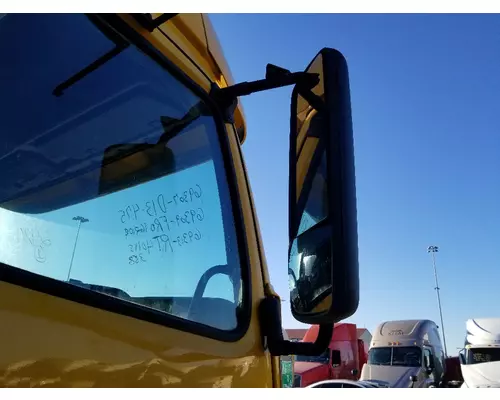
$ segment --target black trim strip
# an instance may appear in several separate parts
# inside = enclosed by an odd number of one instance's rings
[[[213,114],[218,136],[231,204],[233,211],[235,230],[243,284],[243,306],[238,313],[238,327],[232,331],[225,331],[176,317],[157,310],[73,285],[68,283],[0,263],[0,280],[15,285],[82,304],[171,328],[225,342],[234,342],[240,340],[246,333],[250,325],[250,320],[252,312],[251,303],[251,283],[250,264],[244,226],[242,207],[240,202],[235,170],[229,143],[228,134],[225,128],[220,111],[205,91],[169,60],[147,40],[116,14],[97,14],[102,20],[114,28],[142,52],[166,70],[208,105]]]
[[[158,31],[174,46],[192,63],[192,65],[196,67],[200,72],[207,80],[208,82],[212,83],[212,81],[210,78],[200,66],[194,62],[194,60],[172,39],[160,28],[158,28]]]
[[[296,218],[296,211],[295,213],[297,199],[296,190],[297,192],[296,175],[297,151],[297,118],[298,90],[295,86],[292,92],[290,106],[290,122],[289,145],[289,182],[288,205],[289,212],[288,219],[289,242],[288,251],[288,264],[289,262],[291,244],[295,238],[296,228],[295,230]],[[307,136],[304,141],[307,139]]]
[[[161,25],[179,14],[176,13],[163,13],[158,17],[153,19],[152,15],[149,13],[143,13],[141,14],[132,14],[135,19],[146,29],[150,32],[152,32]]]

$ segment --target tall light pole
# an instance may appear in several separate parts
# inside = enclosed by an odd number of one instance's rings
[[[76,216],[71,219],[78,222],[77,232],[74,245],[72,254],[68,273],[67,278],[67,282],[69,282],[70,278],[71,271],[75,253],[77,243],[81,226],[83,222],[84,223],[89,222],[89,219],[80,216]]]
[[[441,303],[440,298],[440,289],[438,283],[437,269],[436,266],[435,255],[439,250],[438,246],[429,246],[427,250],[427,252],[431,254],[434,272],[435,282],[435,288],[437,295],[438,306],[439,310],[441,323],[441,327],[443,339],[445,357],[447,357],[447,349],[445,336],[445,332],[443,318]]]

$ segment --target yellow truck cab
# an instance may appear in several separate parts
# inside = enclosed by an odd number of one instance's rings
[[[322,49],[304,71],[294,72],[269,64],[261,81],[235,83],[207,15],[201,14],[0,14],[0,127],[0,319],[0,387],[282,387],[281,362],[296,354],[321,354],[328,345],[334,324],[357,311],[359,292],[355,179],[349,87],[346,60],[336,49]],[[321,325],[316,343],[294,343],[282,337],[281,302],[271,285],[250,186],[241,148],[247,134],[240,97],[292,84],[290,123],[289,265],[290,303],[293,316],[300,322]]]

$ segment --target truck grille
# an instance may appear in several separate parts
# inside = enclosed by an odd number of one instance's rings
[[[301,385],[301,376],[297,374],[294,374],[293,387],[299,387],[300,389]]]

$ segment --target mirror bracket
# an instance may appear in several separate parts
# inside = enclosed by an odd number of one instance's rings
[[[216,84],[212,84],[210,96],[223,111],[226,123],[234,123],[233,116],[237,103],[238,97],[249,95],[258,92],[270,90],[291,85],[297,85],[301,94],[312,104],[314,108],[318,107],[318,110],[322,106],[323,102],[320,97],[315,95],[311,90],[319,83],[319,74],[303,72],[297,72],[293,73],[288,70],[272,64],[267,64],[266,69],[266,76],[264,79],[247,82],[243,82],[223,88],[219,88]]]
[[[230,97],[225,95],[223,91],[216,83],[212,83],[211,86],[210,96],[215,102],[222,112],[222,116],[225,123],[229,123],[234,124],[235,122],[234,117],[234,113],[237,107],[238,103],[237,97]]]
[[[278,296],[268,295],[261,301],[259,308],[259,316],[261,324],[264,341],[272,356],[296,355],[317,356],[324,352],[330,343],[334,328],[334,324],[321,324],[316,341],[312,343],[287,341],[283,337],[281,313],[281,302]]]

